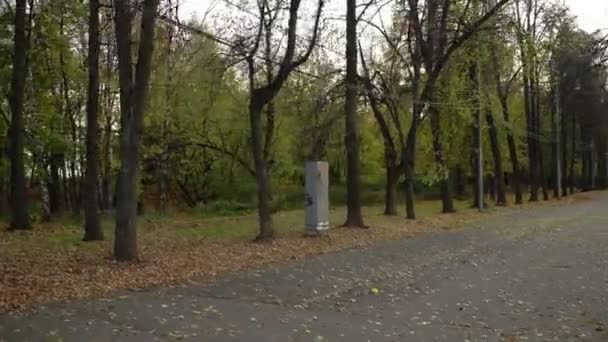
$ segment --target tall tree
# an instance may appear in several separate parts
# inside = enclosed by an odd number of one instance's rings
[[[271,103],[276,97],[293,71],[307,61],[317,43],[319,28],[324,1],[319,0],[315,16],[312,36],[302,55],[296,56],[297,48],[299,42],[297,30],[300,11],[301,0],[290,0],[288,12],[288,23],[286,37],[286,44],[283,56],[278,65],[278,69],[274,73],[267,71],[265,84],[257,85],[256,78],[258,71],[258,51],[263,44],[270,49],[268,45],[272,43],[272,35],[267,31],[277,29],[276,25],[267,23],[270,19],[274,23],[278,11],[282,11],[284,7],[283,2],[278,2],[276,6],[271,6],[268,0],[258,2],[259,16],[259,25],[251,47],[242,52],[246,61],[249,81],[249,102],[248,107],[251,135],[251,144],[257,189],[259,233],[255,240],[261,241],[273,238],[274,234],[271,217],[270,190],[270,182],[268,172],[268,147],[272,138],[272,133],[274,117],[267,117],[267,123],[270,124],[266,133],[266,143],[264,139],[262,119],[264,107],[271,106],[265,113],[275,115]],[[269,53],[266,53],[263,62],[266,67],[273,66],[275,62],[269,62]]]
[[[486,109],[486,122],[488,126],[488,134],[489,134],[491,150],[494,164],[494,176],[496,184],[496,205],[501,206],[505,206],[507,203],[506,196],[504,175],[502,163],[502,153],[501,153],[498,129],[495,122],[494,114],[491,108],[491,103],[488,101]]]
[[[345,83],[346,91],[344,104],[346,129],[345,138],[347,162],[347,215],[345,226],[354,227],[365,227],[363,220],[361,208],[360,161],[360,153],[357,111],[358,86],[357,69],[357,15],[356,11],[357,5],[357,0],[347,0],[346,13],[346,74]]]
[[[526,120],[527,132],[527,144],[530,191],[530,202],[538,201],[539,189],[542,182],[541,169],[541,151],[539,137],[539,119],[540,121],[539,105],[538,66],[538,53],[537,48],[539,28],[539,21],[542,8],[539,4],[539,0],[515,0],[516,36],[520,51],[520,58],[522,66],[523,85],[524,95],[524,108]]]
[[[397,215],[396,202],[397,184],[403,173],[403,167],[402,163],[405,150],[403,129],[400,116],[399,93],[400,80],[398,71],[402,66],[394,54],[385,61],[388,65],[386,72],[376,70],[372,76],[361,49],[360,53],[362,69],[364,73],[361,78],[371,109],[381,134],[384,144],[384,157],[386,172],[385,206],[384,215]],[[375,84],[376,78],[378,85]]]
[[[85,219],[85,241],[103,240],[103,235],[99,221],[98,210],[98,185],[99,145],[99,124],[98,120],[99,102],[99,61],[100,51],[99,12],[99,0],[89,0],[89,16],[88,69],[89,73],[87,107],[86,157],[86,171],[84,199]]]
[[[137,64],[133,75],[131,51],[134,10],[137,4],[130,0],[116,0],[114,4],[115,24],[119,71],[121,123],[120,146],[120,160],[121,164],[117,190],[117,202],[114,253],[117,260],[122,261],[136,260],[138,258],[137,247],[136,221],[138,196],[137,191],[140,143],[143,117],[146,105],[151,68],[152,55],[154,46],[154,27],[159,0],[144,0],[141,21],[141,30],[138,49]]]
[[[16,230],[27,229],[31,228],[28,210],[28,199],[26,185],[24,159],[24,97],[26,76],[27,72],[26,57],[27,42],[26,33],[26,14],[27,0],[16,0],[15,4],[14,25],[14,42],[13,65],[10,94],[9,100],[11,112],[10,139],[10,147],[9,152],[11,164],[10,170],[11,174],[10,180],[11,186],[11,219],[10,228]]]
[[[481,90],[479,64],[473,61],[469,67],[469,76],[471,84],[472,96],[472,104],[473,108],[472,112],[473,116],[472,120],[473,122],[471,133],[473,137],[473,145],[471,151],[472,167],[472,172],[474,175],[474,183],[473,206],[478,208],[483,209],[484,205],[483,186],[483,164],[482,155],[483,157],[481,126],[482,128],[481,113],[482,109],[481,98]]]
[[[436,0],[427,1],[427,48],[426,53],[422,55],[425,62],[425,68],[428,67],[434,68],[436,63],[436,55],[442,55],[447,48],[448,38],[448,22],[450,11],[451,2],[447,0],[442,1]],[[440,106],[434,103],[430,103],[428,108],[432,138],[433,155],[441,176],[440,183],[440,188],[442,204],[442,211],[446,213],[455,212],[452,193],[449,182],[449,177],[448,168],[444,154],[441,133],[441,122],[440,117],[441,111]],[[431,102],[436,102],[437,98],[433,96],[429,98]]]
[[[516,143],[512,125],[509,103],[509,98],[512,86],[519,72],[519,69],[511,75],[507,81],[503,81],[501,74],[499,58],[497,51],[497,46],[493,43],[490,44],[490,64],[496,89],[496,91],[500,104],[502,113],[502,117],[506,127],[507,142],[510,160],[512,167],[512,188],[515,195],[515,204],[523,204],[523,199],[521,186],[522,178]]]

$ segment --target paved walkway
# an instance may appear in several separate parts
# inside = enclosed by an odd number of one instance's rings
[[[480,226],[452,232],[444,232],[311,258],[305,261],[268,266],[262,269],[227,276],[212,286],[192,282],[176,288],[139,292],[118,292],[113,298],[82,301],[46,307],[25,316],[0,316],[0,341],[168,341],[180,339],[194,341],[519,341],[608,341],[608,193],[598,193],[593,199],[568,206],[550,207],[526,211],[508,211]]]

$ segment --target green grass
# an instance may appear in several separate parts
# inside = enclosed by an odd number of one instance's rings
[[[172,210],[162,215],[149,208],[146,213],[138,218],[138,235],[143,238],[191,240],[215,240],[252,239],[256,236],[258,227],[255,206],[228,201],[208,207],[201,211],[201,207],[189,210]],[[49,223],[35,225],[35,230],[44,232],[45,238],[40,243],[49,247],[59,247],[80,244],[83,235],[81,218],[75,218],[68,213],[54,219]],[[377,188],[375,191],[368,191],[362,200],[366,204],[363,208],[364,220],[367,225],[381,227],[389,227],[403,224],[405,220],[404,203],[398,197],[398,216],[383,216],[383,192]],[[273,225],[277,234],[280,236],[304,233],[304,209],[283,209],[273,214]],[[330,209],[330,225],[334,227],[342,225],[346,217],[346,209],[338,199],[345,195],[340,188],[331,193],[332,203],[339,203]],[[441,202],[437,200],[418,200],[415,205],[418,220],[441,213]],[[110,240],[114,234],[114,217],[105,213],[100,219],[105,238]],[[287,201],[282,206],[288,208],[297,208],[302,204],[301,195],[289,191],[285,197]],[[471,200],[454,200],[457,211],[470,210]],[[513,195],[509,194],[509,204],[515,203]],[[491,200],[486,200],[487,204],[492,205]]]
[[[141,238],[191,240],[211,240],[252,239],[256,236],[258,227],[256,213],[238,215],[220,216],[216,213],[193,211],[179,212],[175,211],[162,215],[152,211],[138,218],[138,233]],[[53,218],[52,222],[35,224],[33,235],[44,234],[44,238],[39,240],[40,247],[44,246],[52,248],[79,245],[83,236],[82,225],[82,219],[66,214],[59,217]],[[300,234],[304,232],[304,209],[278,211],[273,216],[273,225],[278,235],[283,236],[293,234]],[[364,221],[367,225],[381,227],[389,227],[393,225],[401,225],[405,222],[403,205],[399,204],[397,216],[383,216],[383,204],[363,206]],[[441,213],[441,201],[418,201],[416,207],[418,219]],[[330,225],[334,227],[342,225],[346,217],[346,209],[343,205],[330,208]],[[105,238],[110,240],[113,236],[114,222],[113,216],[104,214],[101,218],[101,223]],[[460,211],[468,208],[469,203],[464,201],[456,201],[456,208]],[[31,234],[27,232],[22,234]]]
[[[144,217],[140,219],[142,229],[148,229],[150,224],[169,228],[157,233],[175,235],[182,238],[209,239],[247,239],[255,237],[257,230],[257,215],[252,213],[247,215],[220,217],[202,217],[195,215],[179,215]],[[273,215],[273,225],[278,235],[298,234],[304,232],[304,209],[281,211]],[[402,224],[405,219],[403,210],[396,216],[383,216],[384,207],[380,205],[364,206],[363,211],[365,223],[371,226],[380,226],[387,227],[397,224]],[[418,218],[425,218],[441,212],[441,201],[418,201],[416,209]],[[330,209],[330,226],[340,226],[346,218],[346,209],[343,205]],[[456,210],[466,210],[470,203],[463,201],[456,201]]]

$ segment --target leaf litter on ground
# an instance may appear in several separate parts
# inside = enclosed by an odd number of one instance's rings
[[[113,290],[124,289],[138,291],[157,286],[173,286],[185,281],[203,282],[210,281],[223,274],[251,268],[269,263],[299,259],[314,255],[356,247],[361,247],[383,241],[408,238],[420,233],[455,229],[500,213],[505,210],[496,208],[486,212],[479,213],[474,210],[462,210],[454,214],[429,216],[416,221],[407,221],[401,217],[384,217],[380,214],[371,216],[370,223],[371,229],[364,230],[334,227],[317,238],[306,237],[299,229],[279,230],[278,238],[266,243],[253,243],[250,236],[216,239],[208,239],[203,236],[194,239],[192,234],[175,234],[181,225],[196,229],[207,229],[199,220],[165,221],[161,224],[152,220],[142,220],[139,232],[140,261],[135,263],[117,263],[111,257],[112,239],[93,243],[80,241],[80,227],[49,223],[24,232],[10,232],[3,228],[0,233],[0,312],[10,312],[31,309],[37,305],[77,298],[108,295]],[[572,202],[572,198],[568,201],[553,201],[522,205],[517,210],[533,208],[542,205],[558,205]],[[579,195],[576,200],[589,198]]]

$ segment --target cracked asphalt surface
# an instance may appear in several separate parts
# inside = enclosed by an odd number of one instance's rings
[[[211,284],[189,282],[177,287],[139,292],[121,291],[108,298],[84,300],[46,306],[29,313],[0,315],[0,341],[353,341],[608,341],[608,192],[590,194],[591,199],[569,205],[551,206],[528,210],[507,210],[465,229],[420,235],[414,238],[379,244],[366,248],[348,250],[228,275]]]

